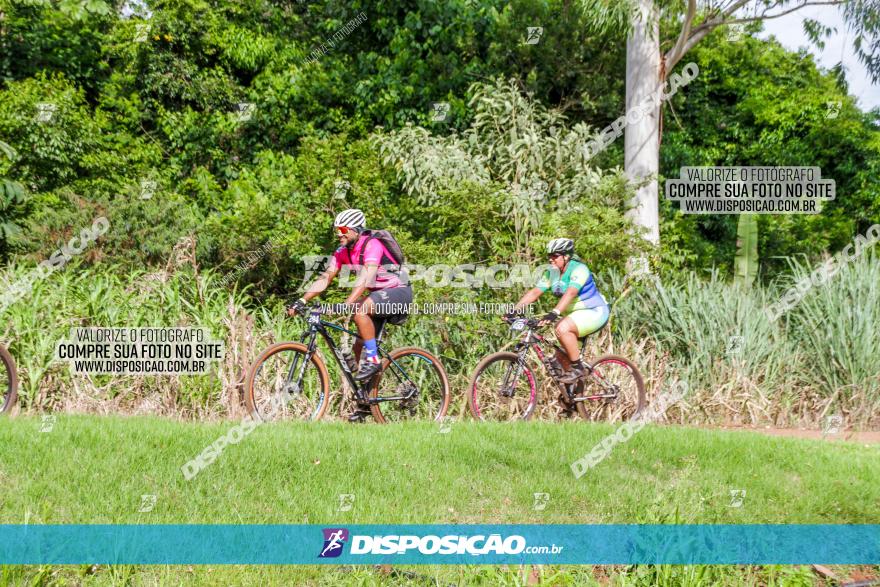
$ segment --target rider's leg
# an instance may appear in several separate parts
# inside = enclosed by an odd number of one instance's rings
[[[361,380],[367,379],[376,373],[379,369],[380,360],[378,354],[378,346],[375,338],[376,334],[375,328],[372,316],[375,312],[375,305],[372,299],[368,297],[361,304],[359,310],[355,315],[355,320],[360,336],[363,341],[363,358],[360,369],[356,375],[356,379]]]
[[[581,375],[585,372],[585,368],[580,359],[580,353],[578,347],[578,338],[582,338],[599,330],[607,323],[610,313],[608,305],[593,308],[577,310],[571,313],[565,320],[573,327],[570,335],[566,335],[571,345],[563,343],[570,359],[576,357],[572,362],[572,371],[579,371]]]
[[[358,336],[352,346],[352,352],[354,356],[356,364],[360,361],[361,352],[363,347],[363,340]]]
[[[375,330],[373,321],[371,315],[374,309],[373,301],[368,297],[361,301],[357,311],[353,315],[354,319],[360,338],[357,342],[364,341],[375,338]]]
[[[358,311],[354,313],[353,317],[359,336],[355,338],[354,344],[352,346],[352,350],[356,363],[360,363],[361,354],[363,346],[365,334],[371,334],[371,338],[375,336],[375,331],[371,333],[368,329],[373,327],[373,322],[371,318],[365,314],[359,313],[365,310],[365,303],[369,302],[372,307],[372,301],[368,298],[361,300]],[[364,319],[369,323],[369,326],[363,327]]]
[[[388,319],[395,319],[409,312],[408,308],[412,303],[412,291],[409,285],[373,291],[363,303],[363,309],[358,318],[357,325],[361,336],[364,340],[363,347],[363,359],[361,363],[361,368],[356,376],[359,381],[367,380],[380,369],[380,360],[378,354],[378,343],[377,338],[379,331],[375,325],[375,321],[383,325]]]
[[[557,325],[556,330],[557,337],[561,343],[571,363],[570,369],[559,378],[560,382],[567,384],[576,383],[579,379],[585,375],[585,368],[580,359],[578,345],[578,328],[576,322],[569,317],[566,317]]]
[[[359,362],[365,348],[368,349],[370,345],[370,340],[374,346],[375,329],[371,315],[374,309],[372,300],[366,298],[360,302],[358,308],[353,317],[359,336],[357,337],[353,346],[353,351],[356,361]],[[371,414],[369,404],[362,403],[357,399],[357,404],[348,417],[349,422],[362,422]],[[355,375],[355,379],[361,380],[359,376],[363,370],[363,363],[361,368]]]
[[[578,338],[586,336],[601,329],[607,322],[609,317],[609,309],[607,305],[594,308],[577,310],[573,312],[562,321],[557,328],[557,335],[562,343],[570,360],[572,360],[570,371],[564,374],[558,379],[564,383],[574,383],[585,375],[585,367],[581,361],[578,346]]]
[[[577,337],[584,337],[597,331],[604,327],[609,318],[610,312],[608,306],[598,306],[600,307],[578,310],[572,313],[567,317],[576,327],[576,331]]]
[[[577,361],[579,358],[578,339],[577,326],[574,321],[567,317],[559,322],[556,327],[556,334],[571,362]]]

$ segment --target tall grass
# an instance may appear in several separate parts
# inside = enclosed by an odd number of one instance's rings
[[[686,413],[686,418],[729,420],[735,423],[751,423],[770,420],[775,422],[798,401],[799,395],[793,385],[801,358],[797,349],[778,327],[766,319],[762,309],[772,301],[766,291],[729,283],[713,272],[705,281],[691,274],[677,281],[651,283],[647,288],[624,300],[617,309],[618,322],[626,324],[626,338],[647,337],[654,341],[661,353],[669,357],[669,377],[686,381],[691,391],[688,398],[674,410]]]
[[[815,425],[828,413],[841,413],[851,424],[868,425],[880,421],[880,342],[875,332],[880,319],[880,259],[873,254],[846,265],[823,286],[811,288],[796,306],[775,323],[769,320],[763,310],[781,298],[787,288],[814,268],[792,260],[792,277],[763,287],[745,287],[729,283],[713,272],[704,281],[691,274],[683,278],[654,281],[621,302],[615,309],[622,339],[651,338],[661,353],[669,357],[675,376],[688,381],[692,393],[677,409],[681,419],[704,419],[758,424]]]
[[[55,345],[68,337],[71,328],[92,326],[134,327],[200,326],[208,329],[214,338],[228,339],[230,318],[243,311],[246,295],[212,286],[215,276],[209,274],[196,277],[191,271],[149,273],[144,271],[125,274],[115,266],[81,267],[71,266],[36,284],[28,296],[7,309],[3,340],[16,358],[19,367],[21,404],[24,409],[69,409],[91,411],[108,411],[114,408],[137,411],[197,414],[222,401],[223,381],[234,381],[234,366],[225,364],[213,375],[177,377],[97,376],[72,376],[66,364],[54,361]],[[8,267],[6,277],[10,281],[24,272],[26,267]]]
[[[789,315],[788,328],[792,336],[809,356],[809,368],[806,373],[811,382],[827,396],[841,395],[850,400],[867,401],[875,411],[880,408],[880,337],[877,332],[880,321],[880,256],[872,255],[859,262],[843,265],[828,286],[814,288]],[[792,265],[794,278],[798,280],[808,276],[812,268],[793,260]]]
[[[845,267],[824,286],[809,291],[800,304],[773,324],[762,310],[781,296],[789,282],[747,288],[730,283],[715,272],[702,279],[694,275],[645,283],[613,306],[611,331],[589,341],[587,356],[612,352],[630,357],[641,367],[648,386],[649,402],[675,379],[687,380],[691,394],[667,412],[667,421],[687,423],[800,425],[817,427],[828,414],[842,414],[850,426],[868,426],[880,423],[880,339],[875,334],[880,318],[880,259],[869,255]],[[297,338],[303,323],[285,317],[280,304],[259,306],[246,291],[220,287],[218,275],[188,266],[126,273],[114,266],[85,267],[73,264],[35,284],[31,294],[7,309],[3,339],[19,363],[22,409],[100,412],[158,413],[183,417],[241,416],[241,382],[250,362],[270,342]],[[127,327],[202,326],[225,342],[226,356],[211,375],[146,377],[128,376],[71,376],[66,363],[53,362],[55,345],[75,326]],[[465,389],[469,374],[482,356],[512,344],[515,339],[495,315],[413,315],[405,326],[389,328],[386,345],[421,345],[443,358],[454,394],[449,414],[466,417]],[[416,302],[488,300],[479,292],[423,289],[417,292]],[[543,377],[540,418],[560,417],[552,383]],[[325,348],[334,390],[334,414],[339,414],[342,381]],[[608,274],[603,290],[612,299],[621,286],[621,276]],[[510,302],[521,292],[502,289],[491,293],[491,301]],[[11,265],[0,278],[9,284],[28,267]],[[811,268],[793,263],[792,279],[797,279]]]

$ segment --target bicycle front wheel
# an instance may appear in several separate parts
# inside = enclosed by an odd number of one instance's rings
[[[413,347],[394,349],[383,362],[381,370],[374,378],[370,393],[371,398],[379,401],[371,405],[371,411],[376,422],[382,423],[394,422],[412,418],[439,420],[443,418],[447,411],[450,399],[448,378],[441,362],[425,350]]]
[[[526,364],[519,365],[519,355],[511,352],[498,352],[485,357],[477,366],[469,384],[468,402],[471,413],[477,420],[499,420],[503,421],[526,420],[530,418],[535,408],[537,397],[537,389],[533,373]]]
[[[329,403],[329,377],[325,364],[316,352],[309,355],[306,345],[293,342],[282,342],[270,346],[256,359],[248,375],[245,392],[247,409],[254,418],[261,421],[293,419],[308,420],[317,420],[322,417]]]
[[[0,346],[0,363],[3,363],[0,367],[0,391],[3,391],[2,405],[0,405],[0,414],[5,414],[11,411],[17,399],[17,392],[18,384],[16,366],[14,359],[5,347]]]
[[[606,355],[598,359],[593,365],[592,372],[586,376],[586,380],[575,397],[579,414],[585,419],[597,421],[620,422],[631,420],[645,409],[645,388],[642,375],[634,364],[626,358],[613,355]],[[587,398],[581,401],[577,398]]]

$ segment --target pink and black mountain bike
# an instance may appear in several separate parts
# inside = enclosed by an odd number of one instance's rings
[[[529,362],[531,350],[559,390],[559,399],[567,412],[577,411],[582,417],[592,420],[621,421],[631,419],[645,408],[645,389],[642,374],[630,360],[616,355],[604,355],[594,361],[584,360],[584,345],[580,351],[587,375],[575,384],[563,384],[557,380],[570,365],[565,351],[538,333],[538,319],[517,318],[511,322],[511,330],[519,334],[519,340],[512,351],[501,351],[486,356],[477,366],[471,378],[468,389],[468,403],[472,415],[479,420],[529,420],[537,404],[538,390],[533,367]]]

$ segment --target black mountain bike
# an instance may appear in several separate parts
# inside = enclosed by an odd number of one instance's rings
[[[538,319],[519,318],[511,321],[511,330],[519,335],[519,340],[512,352],[496,352],[485,357],[476,367],[468,387],[468,402],[472,415],[479,420],[529,420],[537,403],[537,388],[535,376],[528,360],[529,351],[533,350],[538,359],[560,390],[559,398],[568,412],[574,409],[584,418],[597,420],[620,421],[633,418],[645,408],[645,389],[642,375],[634,364],[626,358],[614,355],[605,355],[593,361],[583,360],[587,375],[575,384],[562,384],[557,379],[571,365],[563,349],[538,334]],[[585,345],[580,351],[583,357]]]
[[[356,337],[358,333],[323,319],[321,306],[313,305],[304,316],[308,325],[298,342],[282,342],[271,345],[259,355],[250,370],[246,385],[246,404],[249,412],[258,420],[292,419],[319,420],[324,414],[330,401],[330,380],[326,365],[317,348],[317,335],[321,336],[329,347],[343,375],[350,385],[358,402],[368,405],[375,420],[380,423],[411,418],[442,419],[446,414],[450,398],[447,374],[439,359],[419,347],[407,347],[387,351],[382,347],[381,339],[387,320],[377,326],[376,340],[382,362],[380,371],[363,383],[354,380],[353,356],[347,356],[336,343],[328,329],[338,330]]]

